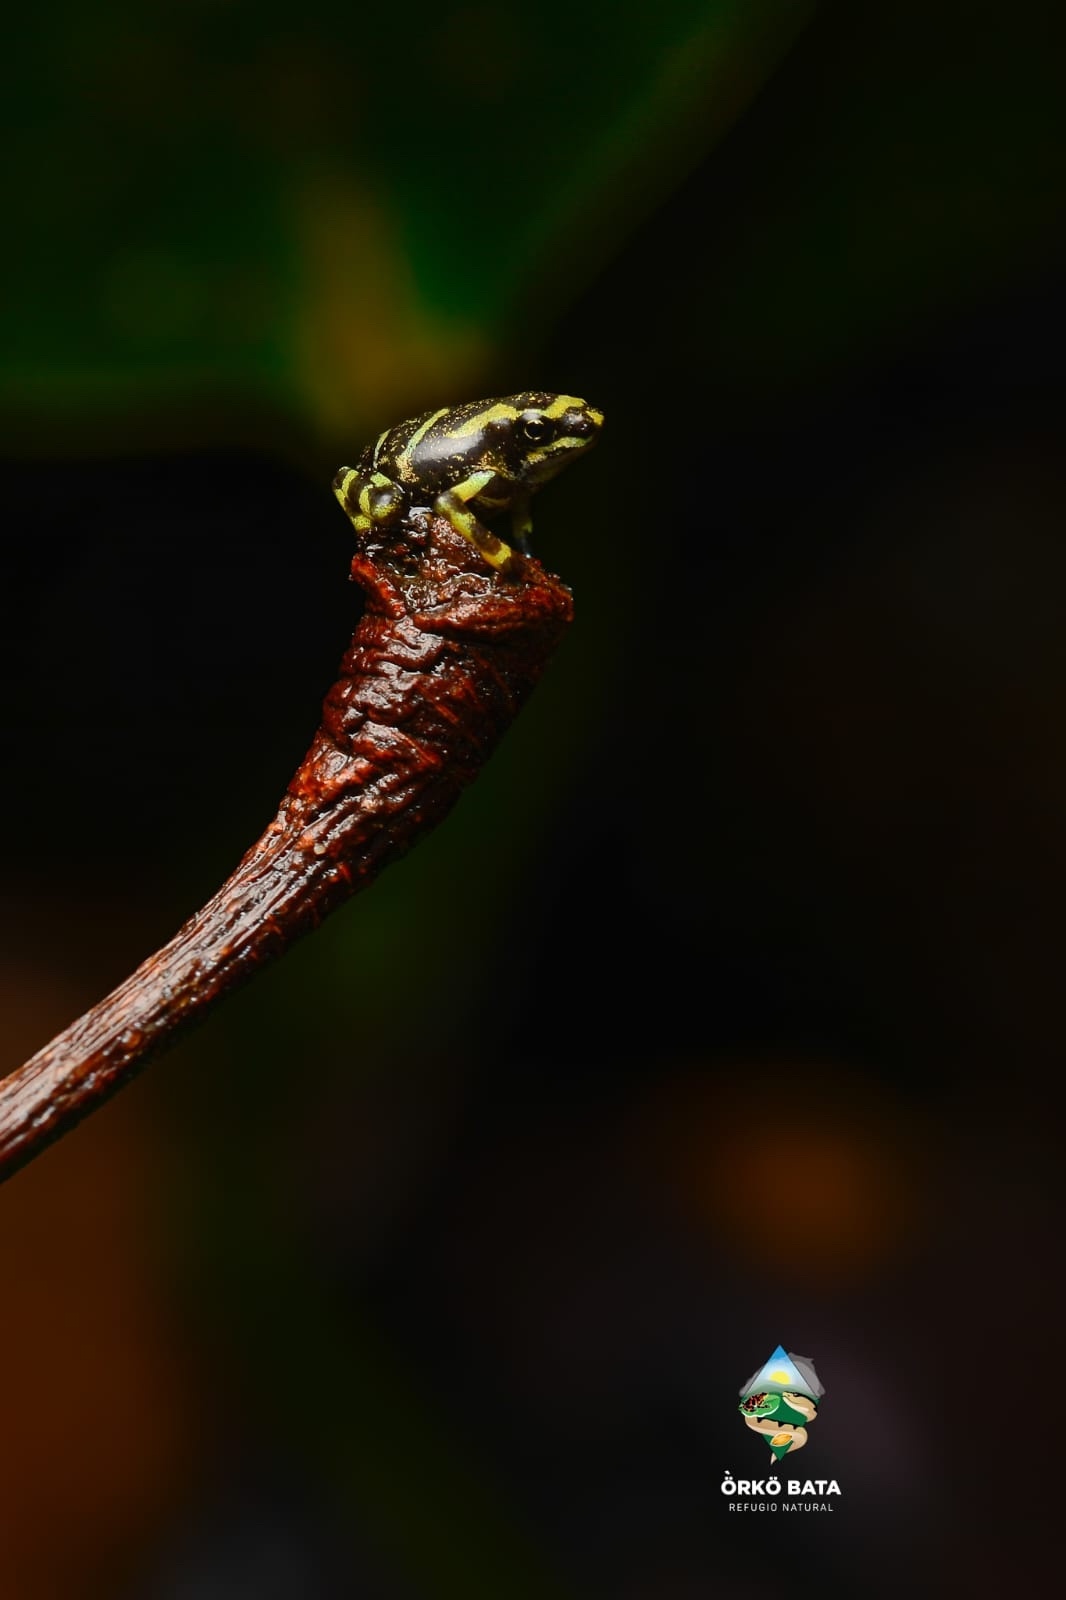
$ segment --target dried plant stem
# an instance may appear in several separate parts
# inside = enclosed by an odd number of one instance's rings
[[[540,675],[572,615],[569,590],[534,560],[517,555],[504,573],[492,567],[442,518],[418,513],[385,541],[362,543],[351,573],[366,592],[366,607],[323,709],[323,721],[273,820],[220,890],[162,947],[115,989],[0,1084],[0,1181],[12,1174],[114,1093],[190,1023],[285,950],[443,818],[480,768]]]

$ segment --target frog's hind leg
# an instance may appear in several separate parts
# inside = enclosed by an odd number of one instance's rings
[[[358,534],[365,535],[373,526],[387,524],[397,517],[406,503],[404,491],[391,479],[384,474],[376,471],[368,475],[351,468],[341,468],[333,482],[334,493]]]
[[[335,476],[332,485],[335,496],[357,532],[363,534],[369,531],[371,524],[369,516],[360,509],[359,494],[361,484],[365,481],[357,469],[342,467]]]

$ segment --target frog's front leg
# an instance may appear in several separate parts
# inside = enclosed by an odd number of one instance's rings
[[[436,497],[433,508],[436,513],[446,518],[453,528],[475,546],[485,559],[498,568],[504,569],[514,556],[511,547],[491,532],[468,506],[495,476],[495,472],[483,470],[472,474],[462,482],[443,491]]]

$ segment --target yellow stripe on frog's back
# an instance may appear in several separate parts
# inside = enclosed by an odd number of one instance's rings
[[[396,466],[401,469],[410,463],[411,456],[430,428],[449,413],[450,407],[442,407],[428,416],[415,431],[400,452],[396,459]]]
[[[443,407],[431,413],[417,426],[404,444],[392,457],[392,468],[397,478],[405,484],[417,484],[419,477],[419,472],[414,459],[416,451],[430,429],[450,412],[451,408]]]
[[[466,418],[453,429],[445,430],[445,438],[459,440],[475,436],[489,424],[494,421],[506,421],[516,419],[520,414],[516,408],[504,402],[499,402]]]

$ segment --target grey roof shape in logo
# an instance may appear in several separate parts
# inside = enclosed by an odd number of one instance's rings
[[[812,1359],[792,1352],[788,1352],[790,1358],[796,1368],[804,1379],[811,1393],[815,1398],[819,1399],[825,1394],[825,1388],[819,1379]]]

